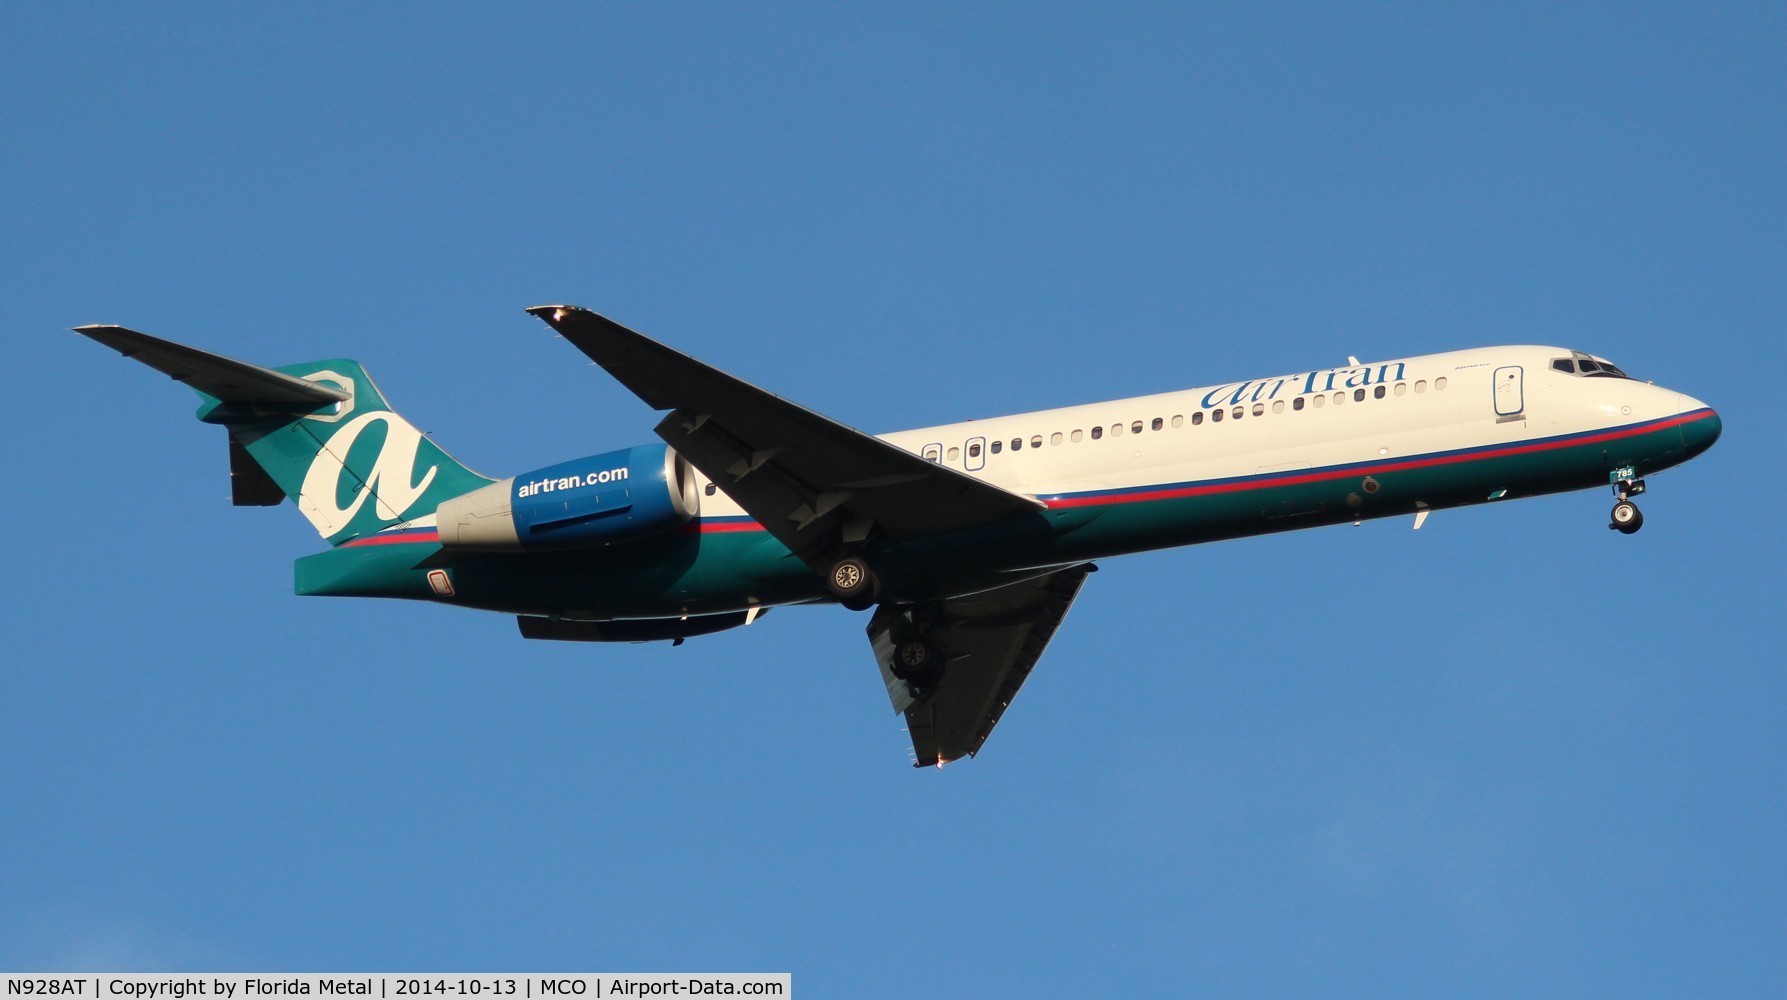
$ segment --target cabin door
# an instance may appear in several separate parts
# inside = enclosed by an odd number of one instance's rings
[[[1524,408],[1522,368],[1518,366],[1507,366],[1496,369],[1494,373],[1494,400],[1495,412],[1498,417],[1508,417],[1520,415]]]

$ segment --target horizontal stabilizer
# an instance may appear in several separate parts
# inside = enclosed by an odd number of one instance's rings
[[[90,324],[73,330],[225,403],[260,404],[297,404],[320,406],[348,399],[348,394],[339,389],[164,340],[119,326]]]

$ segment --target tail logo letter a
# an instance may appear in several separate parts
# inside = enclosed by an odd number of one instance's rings
[[[301,488],[298,507],[324,537],[331,538],[351,525],[368,498],[372,496],[379,521],[399,521],[432,484],[439,467],[431,465],[417,482],[412,481],[422,438],[421,432],[392,411],[375,411],[362,414],[341,425],[317,454],[308,469]],[[345,509],[337,504],[345,459],[360,434],[374,422],[386,423],[386,439],[369,472],[364,476],[364,484]]]

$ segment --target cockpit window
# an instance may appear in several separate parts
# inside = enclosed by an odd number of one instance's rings
[[[1608,362],[1596,359],[1581,352],[1574,352],[1572,357],[1552,359],[1551,365],[1552,369],[1561,373],[1592,377],[1629,379],[1630,377],[1619,368]]]

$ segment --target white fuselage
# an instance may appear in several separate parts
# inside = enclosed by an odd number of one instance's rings
[[[950,424],[880,435],[885,440],[1014,492],[1045,498],[1322,468],[1525,441],[1624,426],[1703,409],[1705,404],[1677,392],[1627,378],[1589,377],[1555,371],[1551,362],[1574,354],[1568,349],[1538,346],[1506,346],[1458,351],[1234,382],[1179,391]],[[721,517],[743,514],[721,490],[703,498],[702,515]]]

